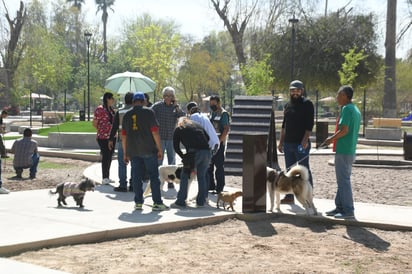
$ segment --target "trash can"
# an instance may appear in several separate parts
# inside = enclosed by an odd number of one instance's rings
[[[407,160],[412,160],[412,134],[408,134],[405,130],[403,138],[404,159]]]
[[[80,110],[79,113],[79,120],[81,121],[85,121],[85,111],[84,110]]]
[[[316,125],[316,147],[318,148],[327,137],[328,139],[328,122],[317,122]]]

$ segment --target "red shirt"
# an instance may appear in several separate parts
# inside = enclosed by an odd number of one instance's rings
[[[114,116],[114,112],[110,107],[109,110],[108,110],[101,105],[99,105],[96,109],[94,113],[94,117],[97,121],[97,139],[109,139],[110,137],[110,133],[112,126]]]

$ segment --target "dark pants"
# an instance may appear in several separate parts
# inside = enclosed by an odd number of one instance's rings
[[[1,156],[5,156],[7,153],[6,154],[6,149],[4,144],[2,136],[0,134],[0,150]]]
[[[225,184],[224,162],[225,158],[224,151],[225,153],[225,143],[220,143],[220,145],[219,149],[216,154],[212,157],[211,162],[209,166],[208,172],[209,182],[209,190],[215,190],[219,193],[223,191]],[[215,177],[216,179],[216,184],[215,181]]]
[[[114,149],[110,150],[108,146],[108,139],[97,139],[98,144],[99,144],[101,156],[102,156],[102,179],[111,177],[110,176],[110,169],[112,160],[113,152],[114,154]],[[116,141],[117,140],[114,140],[114,144]]]

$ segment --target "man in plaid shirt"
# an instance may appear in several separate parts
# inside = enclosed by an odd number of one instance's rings
[[[179,117],[185,116],[185,114],[179,106],[176,101],[175,96],[175,92],[174,88],[170,87],[165,87],[162,92],[163,100],[157,102],[151,107],[154,112],[157,119],[159,123],[159,131],[160,135],[163,154],[164,156],[164,151],[166,150],[168,161],[168,165],[175,165],[175,152],[173,146],[173,134]],[[162,165],[163,161],[163,156],[158,162],[159,165]]]

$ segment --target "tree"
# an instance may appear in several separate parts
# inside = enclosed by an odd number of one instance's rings
[[[4,0],[3,0],[3,4],[5,8],[6,12],[5,16],[7,21],[9,25],[9,30],[10,38],[6,47],[4,51],[1,51],[1,55],[3,63],[5,78],[4,88],[5,92],[2,92],[3,100],[3,105],[9,105],[11,97],[11,92],[14,88],[14,81],[15,73],[21,60],[23,56],[24,44],[20,40],[21,33],[26,19],[27,13],[23,1],[20,1],[19,9],[16,13],[16,17],[13,19],[10,18],[10,15],[5,4]]]
[[[80,34],[81,34],[79,26],[80,24],[79,19],[79,15],[81,11],[82,5],[83,5],[85,1],[83,0],[66,0],[67,3],[72,3],[72,9],[75,14],[76,19],[75,21],[75,25],[76,45],[76,50],[79,51],[78,49],[79,49]]]
[[[384,86],[383,109],[383,117],[394,118],[392,117],[397,117],[396,94],[396,12],[397,0],[387,0],[387,18],[386,25],[385,56],[385,69]]]
[[[299,22],[296,34],[295,57],[295,73],[296,77],[305,83],[308,90],[313,87],[325,90],[331,89],[335,90],[339,80],[338,72],[344,60],[342,53],[347,52],[351,49],[355,48],[362,49],[367,57],[360,62],[355,71],[358,75],[357,84],[362,85],[374,80],[381,66],[381,58],[377,53],[377,48],[376,44],[377,38],[374,28],[373,18],[372,14],[368,15],[354,15],[341,11],[338,13],[331,13],[331,15],[314,18],[303,18]],[[272,54],[271,65],[277,80],[276,83],[276,88],[281,89],[285,87],[290,80],[290,75],[289,70],[285,69],[290,67],[291,46],[290,45],[290,30],[291,26],[280,31],[272,36],[272,44],[268,47],[268,51]]]
[[[246,91],[247,95],[253,95],[268,94],[271,89],[275,79],[272,75],[272,72],[269,63],[270,57],[268,54],[262,61],[258,61],[252,62],[247,65],[243,67],[243,73],[242,73],[247,80],[248,85],[246,87]]]
[[[247,60],[244,49],[244,41],[243,41],[246,28],[251,17],[255,12],[258,1],[255,0],[249,5],[247,1],[243,2],[240,0],[234,1],[237,3],[233,4],[237,7],[233,10],[235,11],[230,10],[230,4],[231,0],[224,0],[222,4],[219,0],[210,0],[220,18],[222,19],[226,28],[230,34],[233,43],[240,68],[246,65]],[[230,16],[234,16],[231,19]]]
[[[115,0],[95,0],[95,2],[97,6],[97,14],[100,10],[102,12],[103,32],[103,59],[104,63],[107,63],[107,28],[108,14],[108,10],[109,8],[114,12],[113,8],[110,7],[114,4]]]
[[[341,69],[338,72],[340,79],[340,84],[343,85],[349,85],[353,86],[356,78],[357,78],[358,74],[356,73],[356,69],[359,64],[360,61],[364,60],[367,56],[365,55],[363,50],[360,50],[360,51],[356,53],[356,48],[355,48],[348,50],[350,51],[346,53],[342,53],[342,55],[345,59],[345,61],[342,65]]]

